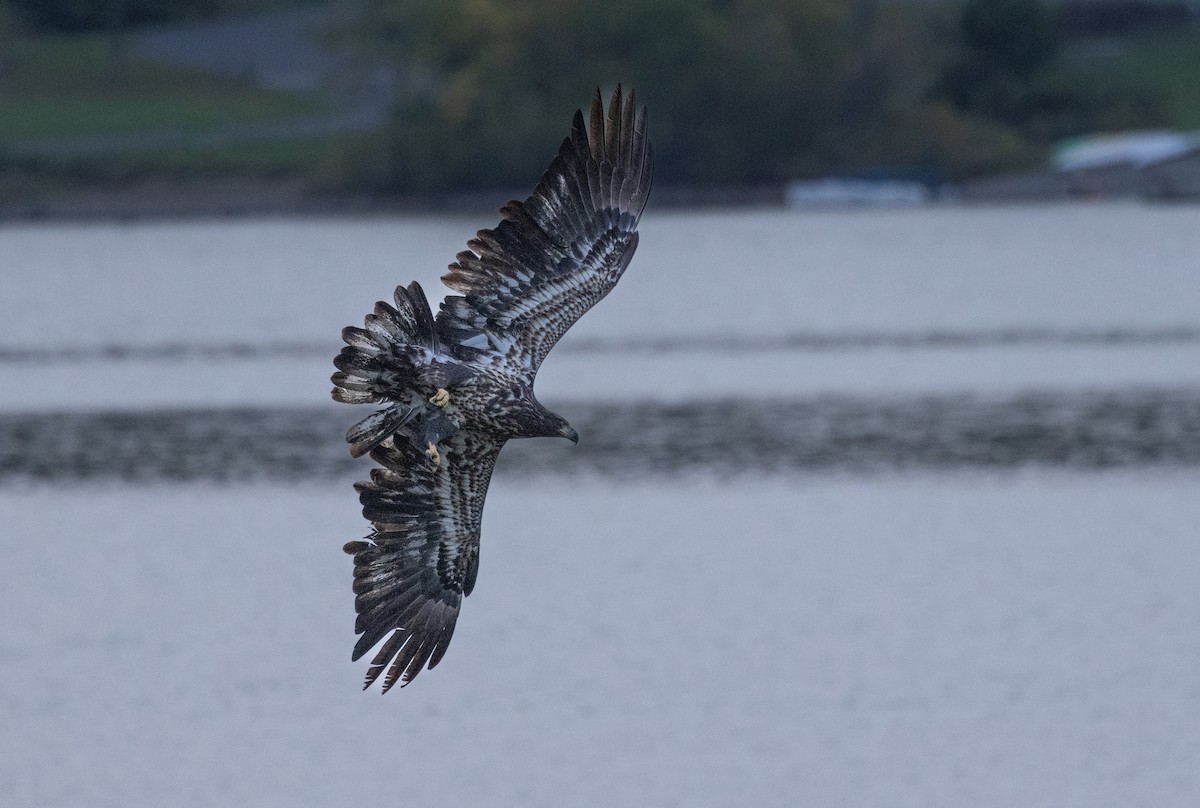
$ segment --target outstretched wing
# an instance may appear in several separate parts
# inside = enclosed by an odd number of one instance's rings
[[[471,593],[477,575],[481,516],[491,473],[502,444],[470,432],[460,432],[440,442],[441,460],[436,468],[408,441],[400,439],[377,446],[369,455],[385,468],[372,468],[371,481],[357,484],[364,515],[375,526],[368,541],[352,541],[343,548],[354,557],[354,583],[357,633],[361,635],[351,657],[356,661],[392,631],[374,658],[366,675],[364,690],[387,669],[382,688],[386,692],[398,679],[407,685],[426,664],[432,669],[442,658],[452,637],[462,597]]]
[[[574,323],[613,288],[628,265],[637,246],[637,225],[651,187],[652,151],[646,132],[646,112],[637,108],[634,92],[623,102],[620,86],[611,97],[606,118],[599,90],[591,103],[590,124],[586,129],[582,112],[576,112],[571,132],[532,195],[524,202],[511,201],[501,210],[502,220],[495,229],[479,231],[442,281],[465,296],[447,296],[436,319],[439,336],[462,360],[491,361],[493,356],[514,369],[536,372],[549,350]]]

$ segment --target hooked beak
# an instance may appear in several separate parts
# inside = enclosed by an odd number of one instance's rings
[[[569,440],[574,444],[578,444],[579,436],[576,430],[569,425],[564,425],[560,430],[558,434],[563,437]]]

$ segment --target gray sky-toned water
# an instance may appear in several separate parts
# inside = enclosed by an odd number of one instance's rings
[[[508,448],[486,506],[480,578],[442,665],[386,697],[358,691],[363,666],[350,663],[353,615],[344,542],[366,533],[350,483],[370,466],[345,456],[339,434],[367,409],[332,405],[327,388],[340,330],[414,277],[434,296],[439,272],[488,216],[28,225],[0,228],[0,264],[10,285],[0,297],[0,611],[0,801],[5,805],[338,805],[379,800],[504,805],[1190,805],[1200,798],[1200,700],[1193,675],[1200,662],[1200,511],[1200,231],[1193,208],[1117,206],[813,212],[757,211],[647,214],[638,255],[623,282],[547,360],[537,389],[583,433],[580,447],[540,440]]]

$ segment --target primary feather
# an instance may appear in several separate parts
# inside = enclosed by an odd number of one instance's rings
[[[650,190],[652,157],[644,109],[637,115],[635,93],[623,102],[619,86],[611,97],[606,124],[599,92],[592,103],[590,128],[585,130],[583,112],[576,111],[571,133],[530,197],[524,202],[510,202],[501,209],[502,222],[494,229],[480,231],[442,280],[465,297],[447,296],[437,318],[438,333],[459,357],[506,362],[512,369],[536,372],[547,353],[572,324],[613,288],[630,262],[637,245],[637,224]],[[488,341],[464,345],[463,337],[483,334]]]
[[[552,347],[577,319],[612,290],[629,264],[639,240],[636,229],[651,186],[652,152],[646,133],[646,113],[617,86],[606,111],[597,90],[586,127],[582,112],[576,112],[570,134],[529,198],[504,205],[498,227],[477,233],[442,280],[461,295],[446,296],[435,319],[419,284],[396,288],[395,305],[379,302],[362,327],[343,331],[346,346],[335,360],[333,398],[348,403],[383,403],[387,406],[355,424],[346,434],[354,457],[368,453],[377,464],[370,481],[356,484],[365,517],[374,525],[367,540],[349,542],[344,549],[353,556],[357,643],[351,658],[358,660],[384,639],[367,670],[365,687],[383,675],[383,691],[439,663],[453,634],[462,597],[471,593],[477,576],[482,508],[499,449],[511,438],[545,436],[577,437],[565,420],[543,407],[532,394],[536,372]]]

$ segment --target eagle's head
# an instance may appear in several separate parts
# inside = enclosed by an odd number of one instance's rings
[[[579,437],[577,431],[561,416],[549,410],[534,399],[533,406],[523,411],[526,418],[525,426],[528,430],[526,437],[560,437],[565,438],[577,445]]]
[[[563,425],[559,432],[555,435],[566,438],[574,444],[578,444],[579,436],[576,430],[567,423],[564,419]]]
[[[546,409],[547,418],[546,423],[546,431],[540,434],[540,436],[549,437],[560,437],[568,439],[574,444],[578,444],[579,436],[576,430],[562,417]]]

